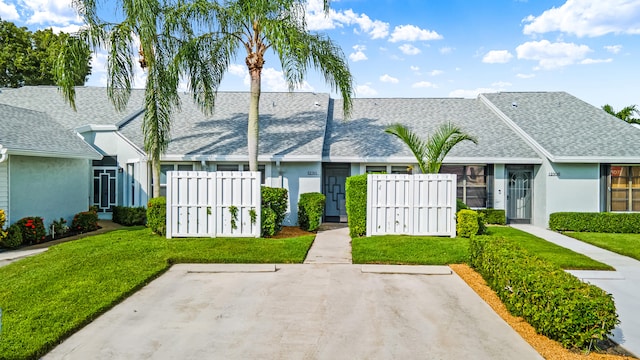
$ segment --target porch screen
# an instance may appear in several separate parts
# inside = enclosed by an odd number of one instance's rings
[[[483,208],[487,207],[487,177],[486,166],[480,165],[442,165],[439,173],[457,174],[457,199],[461,200],[468,206],[474,208]]]
[[[640,166],[611,166],[610,189],[610,205],[611,211],[640,211]]]

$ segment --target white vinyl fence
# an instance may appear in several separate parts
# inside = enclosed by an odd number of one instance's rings
[[[423,235],[428,236],[456,236],[456,224],[455,220],[456,204],[456,174],[419,174],[413,175],[369,174],[367,181],[367,236],[391,234]]]
[[[178,237],[260,237],[260,217],[261,211],[260,172],[224,172],[184,171],[168,171],[167,176],[167,190],[166,194],[167,204],[167,238]]]

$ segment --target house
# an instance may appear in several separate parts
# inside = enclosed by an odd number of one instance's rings
[[[547,226],[549,213],[561,211],[640,211],[640,131],[565,92],[507,92],[481,95],[474,99],[441,98],[385,99],[354,99],[352,117],[347,120],[342,117],[342,103],[325,94],[297,93],[262,93],[260,105],[259,167],[263,185],[288,188],[290,212],[284,222],[293,226],[297,220],[297,201],[302,192],[322,192],[327,196],[325,220],[345,221],[344,187],[347,176],[369,172],[406,173],[408,168],[418,169],[414,157],[402,142],[383,131],[391,123],[403,123],[420,134],[428,134],[443,122],[452,122],[478,139],[478,144],[464,142],[455,147],[446,158],[441,171],[458,174],[457,196],[472,207],[505,209],[509,221]],[[144,90],[133,90],[128,106],[123,112],[114,111],[104,88],[77,87],[77,113],[72,110],[55,87],[43,86],[1,90],[0,99],[25,124],[33,122],[35,114],[48,121],[49,127],[65,133],[74,132],[93,148],[82,157],[87,164],[82,178],[85,204],[97,206],[101,217],[109,218],[113,205],[144,206],[152,192],[150,164],[143,149],[142,128]],[[170,170],[247,171],[246,128],[249,94],[241,92],[220,92],[214,113],[208,116],[200,112],[189,94],[181,94],[182,107],[174,116],[171,141],[162,161],[161,192],[165,191],[165,173]],[[12,221],[19,220],[11,205],[23,200],[2,200],[3,192],[12,196],[15,189],[4,190],[0,179],[0,208],[9,209]],[[0,145],[8,149],[10,136],[0,136]],[[0,110],[0,123],[4,122],[4,110]],[[42,168],[42,178],[48,176]]]

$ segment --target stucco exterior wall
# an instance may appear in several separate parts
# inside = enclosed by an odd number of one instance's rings
[[[547,174],[549,170],[548,164],[545,159],[543,164],[534,166],[533,192],[531,202],[532,200],[532,215],[531,224],[546,228],[548,225],[547,198]]]
[[[4,210],[8,218],[7,221],[7,225],[11,221],[9,211],[9,192],[8,169],[8,159],[0,163],[0,209]]]
[[[322,167],[321,162],[312,162],[308,163],[282,163],[281,167],[283,186],[288,189],[289,201],[289,209],[284,221],[284,225],[289,226],[293,226],[297,225],[297,216],[298,202],[300,194],[312,192],[321,192],[321,183]]]
[[[547,174],[547,209],[548,213],[571,211],[572,212],[598,212],[600,209],[600,169],[599,164],[560,164],[554,163],[550,165],[551,171]]]
[[[507,193],[507,176],[506,169],[504,164],[494,164],[494,175],[493,208],[498,209],[506,209]]]
[[[44,224],[48,227],[53,220],[63,217],[70,223],[75,213],[88,210],[89,204],[90,189],[88,179],[90,172],[90,160],[78,159],[44,158],[20,156],[11,156],[11,164],[9,184],[10,188],[11,219],[12,223],[26,216],[39,216],[44,218]]]

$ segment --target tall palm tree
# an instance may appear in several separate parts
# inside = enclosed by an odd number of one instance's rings
[[[424,140],[405,126],[401,124],[392,124],[385,129],[386,133],[396,136],[406,144],[415,156],[422,173],[438,173],[445,157],[451,150],[454,146],[463,141],[470,141],[477,145],[476,138],[464,132],[458,127],[450,123],[444,123],[439,126],[433,134]]]
[[[616,117],[629,123],[640,123],[640,119],[632,117],[635,115],[640,115],[640,110],[638,110],[637,105],[632,105],[625,107],[617,112],[613,108],[610,104],[605,104],[602,108],[604,111]]]
[[[290,91],[303,83],[307,70],[312,68],[320,72],[332,89],[340,92],[343,99],[343,111],[348,118],[352,105],[353,80],[345,56],[341,49],[325,35],[308,32],[305,19],[305,0],[229,0],[225,1],[194,0],[176,8],[167,17],[174,20],[171,25],[175,31],[183,35],[180,51],[180,65],[182,69],[189,69],[190,80],[189,85],[195,100],[204,110],[211,111],[214,105],[217,89],[233,58],[244,49],[246,63],[250,77],[250,98],[247,139],[250,171],[257,171],[259,124],[259,105],[261,90],[261,75],[265,61],[265,55],[269,49],[278,57]],[[328,13],[330,0],[324,0],[324,10]],[[188,23],[181,19],[192,19]]]
[[[178,94],[179,72],[175,65],[175,43],[168,34],[161,31],[164,20],[163,4],[156,0],[137,1],[133,0],[120,0],[115,4],[122,7],[124,19],[120,22],[106,22],[97,16],[97,2],[93,0],[76,0],[74,4],[79,14],[85,22],[85,27],[72,37],[59,55],[56,64],[56,81],[67,101],[75,110],[75,90],[73,80],[81,69],[82,63],[79,59],[79,55],[88,48],[95,50],[101,47],[108,48],[108,70],[107,93],[115,107],[120,111],[124,110],[129,100],[134,79],[135,47],[135,38],[139,38],[140,64],[147,72],[145,88],[144,115],[142,129],[144,136],[144,149],[151,158],[153,173],[153,197],[160,197],[160,156],[166,151],[170,138],[171,114],[180,104]]]

